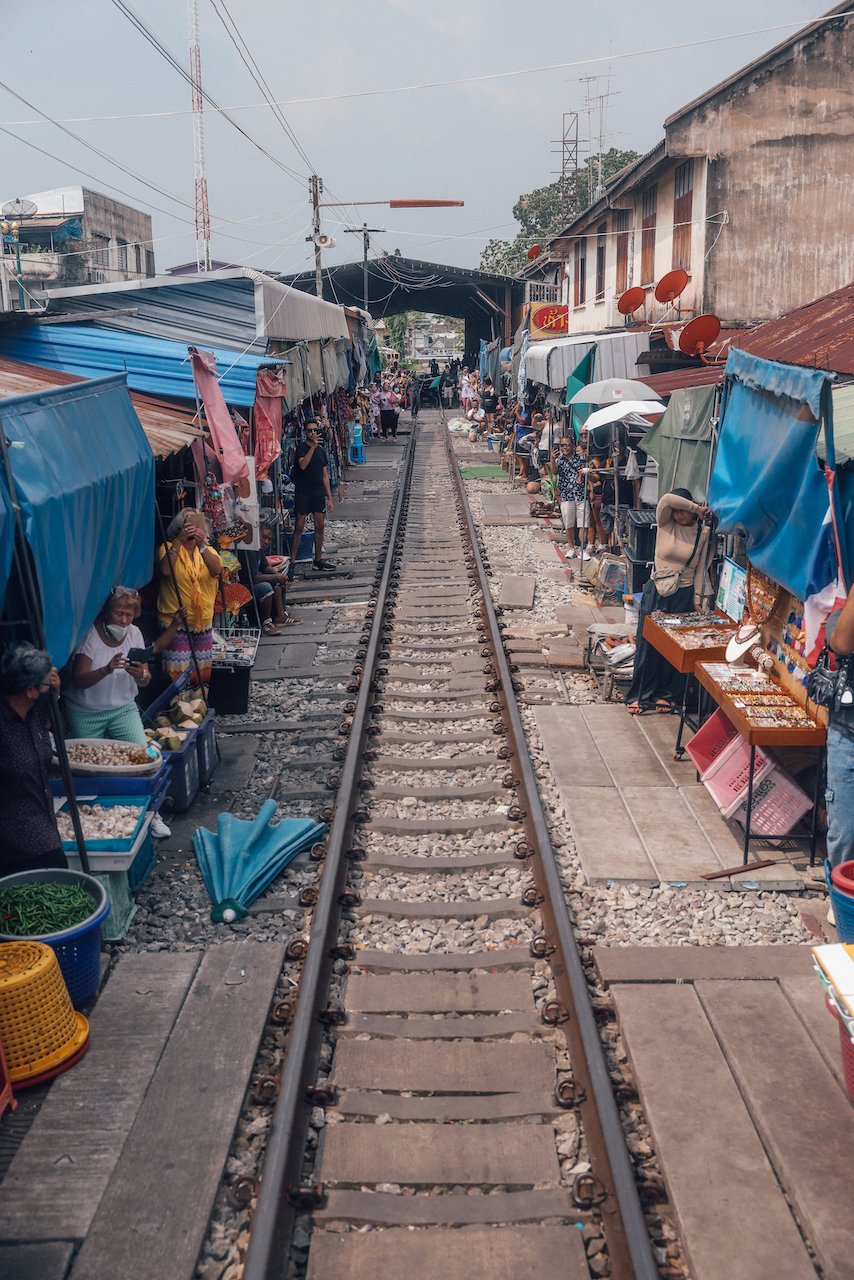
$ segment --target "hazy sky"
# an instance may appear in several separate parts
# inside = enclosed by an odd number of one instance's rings
[[[664,117],[831,7],[830,0],[720,0],[691,6],[683,0],[513,0],[226,0],[199,0],[203,77],[206,90],[223,108],[240,107],[234,118],[296,177],[285,173],[210,108],[205,111],[207,171],[215,257],[260,268],[295,272],[309,266],[307,175],[314,170],[324,177],[327,199],[365,200],[414,196],[464,199],[464,209],[395,211],[369,206],[324,211],[324,228],[339,240],[326,263],[360,258],[361,240],[340,228],[363,223],[388,229],[373,246],[442,263],[475,266],[487,238],[513,236],[511,209],[519,194],[551,181],[560,159],[552,153],[565,111],[580,110],[582,138],[589,133],[584,99],[608,93],[605,145],[646,151],[660,139]],[[152,212],[158,270],[194,257],[192,128],[189,87],[109,0],[43,0],[4,5],[0,81],[137,174],[131,177],[4,92],[0,93],[0,123],[24,141],[0,133],[3,200],[79,181]],[[127,0],[186,66],[188,39],[184,0]],[[233,17],[285,114],[309,164],[265,105],[213,7]],[[517,71],[525,74],[398,92],[372,92]],[[626,58],[621,55],[679,44],[690,47]],[[547,70],[550,65],[591,59],[589,65]],[[705,44],[701,42],[749,31],[755,34]]]

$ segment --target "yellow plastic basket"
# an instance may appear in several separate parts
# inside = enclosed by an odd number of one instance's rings
[[[87,1019],[73,1009],[54,951],[45,944],[24,939],[0,944],[0,1035],[12,1084],[19,1085],[34,1077],[53,1072],[85,1046],[89,1032]]]

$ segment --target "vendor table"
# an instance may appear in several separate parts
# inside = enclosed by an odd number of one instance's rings
[[[693,622],[682,626],[663,626],[656,620],[656,614],[648,614],[644,620],[643,637],[679,672],[688,676],[694,675],[697,664],[702,661],[708,662],[723,661],[729,640],[736,630],[736,625],[729,618],[719,614],[709,614],[704,623]],[[693,725],[687,713],[688,693],[690,680],[686,680],[684,684],[674,757],[677,761],[683,757],[685,748],[681,745],[685,723],[699,729],[699,700],[698,705],[698,723]],[[685,643],[686,637],[694,637],[713,630],[720,633],[720,643],[693,645]],[[664,615],[670,619],[674,615]]]
[[[745,700],[742,693],[723,688],[719,680],[720,673],[703,661],[695,664],[694,673],[700,684],[711,696],[750,747],[750,755],[743,855],[744,865],[748,862],[750,840],[760,839],[782,839],[788,837],[788,832],[777,836],[766,833],[751,834],[756,748],[761,747],[778,748],[796,746],[823,748],[826,741],[825,727],[804,712],[810,723],[801,725],[758,726],[734,703]],[[814,866],[817,831],[817,820],[821,769],[817,768],[813,800],[810,839],[810,864]],[[776,680],[769,676],[768,683],[773,686],[774,697],[785,697],[789,705],[800,709],[798,704]],[[739,667],[727,667],[727,676],[733,676],[739,671]]]

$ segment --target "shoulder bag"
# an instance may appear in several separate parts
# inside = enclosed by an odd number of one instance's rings
[[[700,540],[702,528],[702,522],[698,519],[697,523],[695,541],[690,557],[682,569],[671,568],[653,569],[651,578],[659,595],[666,598],[674,594],[677,590],[679,578],[684,570],[688,568],[696,555]]]

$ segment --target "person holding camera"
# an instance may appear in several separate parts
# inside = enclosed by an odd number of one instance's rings
[[[680,704],[684,677],[673,668],[643,636],[644,619],[653,612],[682,613],[698,609],[702,606],[709,528],[703,523],[712,514],[706,504],[695,502],[687,489],[679,488],[661,498],[656,508],[657,533],[654,568],[651,577],[644,587],[639,613],[632,684],[627,695],[627,707],[631,715],[651,711],[670,713]]]
[[[185,507],[173,519],[167,529],[167,541],[159,550],[159,568],[157,610],[160,623],[169,636],[161,635],[155,647],[162,651],[162,666],[170,681],[190,670],[191,683],[197,683],[197,667],[203,684],[210,681],[213,652],[212,625],[220,576],[223,568],[221,557],[208,543],[208,526],[203,512]],[[175,625],[182,606],[184,621],[180,628]]]

